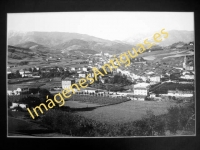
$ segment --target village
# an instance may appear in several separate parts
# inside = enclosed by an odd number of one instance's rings
[[[196,136],[196,130],[196,55],[194,21],[194,12],[136,12],[132,11],[116,12],[100,12],[79,12],[25,13],[11,13],[7,14],[6,81],[7,137],[64,137],[68,138],[75,137],[79,138],[84,137],[88,138],[93,137],[138,137],[167,136],[171,137],[176,136]]]
[[[150,61],[143,59],[146,57],[139,57],[131,60],[131,65],[127,67],[112,68],[112,71],[107,68],[108,75],[103,76],[99,76],[98,81],[88,87],[76,92],[76,94],[80,94],[94,96],[126,97],[127,99],[144,101],[147,100],[162,100],[161,96],[169,97],[192,97],[194,94],[194,80],[195,76],[194,67],[194,55],[193,54],[182,56],[182,59],[175,63],[170,61],[166,62],[164,60],[160,61]],[[92,67],[96,67],[99,69],[114,56],[108,53],[104,53],[100,52],[100,53],[92,55],[89,54],[81,57],[87,57],[84,59],[73,60],[69,65],[70,66],[62,67],[54,66],[56,67],[46,66],[43,67],[37,66],[30,68],[26,68],[22,69],[12,72],[12,68],[15,68],[15,66],[7,66],[8,84],[7,95],[13,95],[34,94],[38,93],[39,89],[42,88],[49,90],[53,95],[61,91],[65,88],[73,84],[78,82],[80,78],[85,78],[89,74],[94,78]],[[45,60],[48,61],[56,61],[61,58],[54,58],[51,56]],[[187,44],[190,48],[190,52],[193,47],[193,43],[191,42]],[[184,48],[178,45],[177,45],[176,49]],[[71,58],[76,58],[76,56],[72,54]],[[169,83],[173,84],[173,86],[168,86]],[[148,53],[152,50],[150,50],[146,53]],[[116,61],[114,65],[117,65]]]

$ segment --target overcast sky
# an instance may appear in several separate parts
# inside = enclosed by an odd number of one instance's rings
[[[139,33],[152,33],[157,32],[164,28],[166,31],[173,30],[181,30],[194,31],[194,12],[59,12],[55,13],[8,13],[7,26],[8,30],[23,31],[46,31],[50,32],[54,31],[65,32],[72,32],[91,35],[97,37],[110,40],[123,40],[138,34]]]

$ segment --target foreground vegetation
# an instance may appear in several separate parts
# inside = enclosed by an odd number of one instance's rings
[[[173,106],[168,109],[168,113],[163,115],[157,115],[159,116],[154,115],[153,111],[148,110],[141,120],[131,122],[112,125],[111,124],[103,123],[89,119],[75,113],[67,112],[61,110],[57,108],[47,112],[44,116],[41,117],[40,122],[41,124],[50,129],[63,134],[74,136],[85,136],[89,137],[98,136],[96,137],[105,136],[161,136],[165,136],[168,130],[172,135],[174,134],[176,135],[178,131],[181,131],[181,134],[186,134],[195,135],[195,106],[193,102],[192,103],[182,106],[181,105],[177,106]]]
[[[70,136],[88,136],[86,137],[116,136],[161,136],[171,135],[175,135],[179,134],[186,135],[195,135],[195,104],[192,98],[187,104],[182,102],[178,105],[172,106],[168,108],[168,113],[164,114],[155,115],[158,107],[153,104],[155,109],[151,108],[151,109],[155,110],[154,112],[150,110],[140,110],[147,113],[141,119],[124,123],[113,124],[109,123],[103,123],[103,121],[98,121],[94,119],[89,119],[85,117],[79,113],[71,111],[66,111],[60,107],[55,107],[49,111],[46,112],[35,120],[47,128],[56,132]],[[127,101],[129,101],[125,98],[115,98],[99,96],[73,95],[69,100],[93,103],[100,104],[115,104]],[[44,90],[40,90],[39,95],[26,96],[22,97],[18,96],[18,102],[24,103],[29,105],[33,107],[38,106],[42,101],[43,103],[46,99],[45,95],[49,95],[53,100],[53,95],[50,95],[48,90],[42,89]],[[122,113],[121,107],[119,106],[115,108],[118,110],[117,115]],[[127,107],[127,109],[138,107],[139,108],[137,104],[133,103],[135,107]],[[146,103],[141,103],[142,107],[146,107]],[[11,100],[9,100],[9,106],[11,105]]]

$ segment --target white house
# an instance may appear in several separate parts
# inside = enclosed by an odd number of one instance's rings
[[[160,82],[160,76],[150,76],[150,81],[153,82]]]
[[[182,97],[192,97],[193,95],[193,91],[187,91],[173,90],[168,90],[168,96]]]
[[[152,98],[156,97],[156,94],[155,93],[151,93],[150,96],[150,98]]]
[[[13,91],[15,95],[21,95],[19,94],[23,91],[22,90],[21,88],[17,88],[17,89]]]
[[[77,94],[79,94],[83,92],[86,93],[90,94],[91,93],[96,93],[94,92],[98,89],[94,88],[87,87],[83,89],[80,89],[80,91],[77,91]]]
[[[28,71],[20,70],[19,72],[22,77],[32,77],[33,75],[31,72],[27,70]]]
[[[109,53],[104,53],[105,56],[109,56]]]
[[[81,78],[85,78],[86,76],[86,74],[84,73],[80,73],[78,74],[79,76],[77,77]]]
[[[83,67],[82,70],[86,72],[87,72],[87,68]]]
[[[134,94],[136,97],[139,96],[147,96],[149,91],[150,85],[149,83],[139,83],[135,85],[134,86],[134,87],[133,91],[134,89]]]
[[[25,71],[24,74],[24,76],[31,77],[34,75],[29,71]]]
[[[27,104],[22,104],[16,103],[12,103],[12,107],[11,105],[10,108],[15,108],[19,106],[20,107],[24,109],[28,108],[27,107]]]
[[[14,94],[12,90],[7,90],[7,94],[9,95],[13,95]]]
[[[7,73],[7,74],[11,74],[12,72],[8,70]]]
[[[75,84],[75,79],[71,78],[66,78],[63,80],[62,80],[61,84],[62,82],[62,87],[63,89],[66,88],[70,87],[74,82]]]
[[[20,70],[19,72],[22,77],[24,76],[24,70]]]
[[[71,67],[70,69],[71,71],[75,71],[75,67]]]
[[[186,75],[180,76],[180,78],[187,79],[194,79],[194,75],[188,74],[184,74]]]

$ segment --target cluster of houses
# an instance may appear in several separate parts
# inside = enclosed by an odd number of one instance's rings
[[[21,77],[29,77],[36,78],[40,78],[40,75],[39,77],[38,72],[40,69],[40,68],[36,66],[34,67],[28,68],[32,70],[24,69],[20,69],[19,71],[19,75],[20,73]],[[7,75],[16,73],[18,71],[16,70],[15,67],[17,67],[17,66],[11,66],[13,67],[9,66],[7,68]],[[14,67],[15,68],[14,69],[10,69],[12,68]],[[17,71],[13,71],[15,70]]]
[[[169,74],[164,75],[161,73],[154,71],[155,67],[151,70],[141,71],[140,73],[140,66],[145,65],[148,69],[148,66],[147,61],[140,57],[141,58],[134,59],[134,63],[131,64],[132,66],[126,68],[120,67],[116,69],[113,68],[112,71],[113,75],[118,74],[124,75],[133,82],[137,83],[133,85],[131,91],[134,96],[135,101],[136,100],[146,100],[144,99],[148,96],[153,97],[156,95],[154,93],[150,93],[149,90],[152,87],[150,86],[159,83],[163,82],[162,81],[161,79],[165,76],[169,77],[171,75]],[[87,74],[91,74],[91,77],[95,77],[91,69],[93,67],[101,68],[103,64],[107,63],[112,56],[112,55],[109,54],[100,52],[102,53],[91,55],[85,60],[78,60],[73,63],[78,64],[88,64],[84,66],[82,65],[74,67],[72,65],[68,67],[58,68],[57,66],[56,70],[61,72],[61,68],[64,71],[68,70],[68,71],[76,73],[71,77],[73,78],[66,78],[59,81],[57,85],[52,88],[57,89],[59,89],[57,90],[63,89],[69,86],[74,83],[79,82],[77,81],[81,78],[85,78]],[[181,69],[182,74],[181,74],[180,78],[185,79],[193,79],[195,78],[194,73],[194,58],[193,60],[194,55],[190,55],[192,56],[185,56],[183,63],[183,67],[180,67]],[[41,77],[38,75],[34,75],[32,71],[26,70],[21,69],[19,72],[22,77]],[[184,96],[191,96],[191,93],[184,94],[186,93],[179,91],[171,92],[170,89],[167,95],[168,96]],[[51,67],[43,68],[35,67],[36,71],[40,70],[43,74],[43,72],[50,72],[50,69],[55,69],[55,67]],[[80,92],[89,93],[94,93],[97,89],[89,87]],[[17,89],[10,91],[8,89],[8,94],[9,94],[13,93],[17,95],[24,89],[21,89],[17,88]],[[104,78],[100,78],[100,82],[104,83],[106,76]],[[46,61],[51,61],[52,58],[50,58]],[[120,95],[126,95],[129,93],[125,94],[127,93],[123,94]],[[137,67],[134,69],[133,65]],[[103,91],[101,92],[105,92],[107,91]],[[110,71],[109,68],[108,71]],[[119,91],[118,94],[120,93]],[[176,94],[171,94],[174,93]]]
[[[194,51],[194,42],[190,42],[186,44],[182,42],[177,43],[175,46],[171,46],[170,49],[173,50],[187,50]]]
[[[136,82],[141,80],[142,81],[144,82],[149,81],[150,84],[155,84],[161,82],[161,78],[162,76],[158,74],[155,74],[155,73],[151,71],[142,73],[143,74],[136,74],[133,72],[127,71],[129,70],[124,70],[117,68],[116,71],[116,73],[121,73],[119,74],[125,75],[130,78],[133,80],[131,81],[136,81]]]

